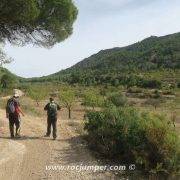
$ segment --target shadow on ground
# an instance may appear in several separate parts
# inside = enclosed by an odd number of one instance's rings
[[[9,137],[0,137],[0,139],[6,139],[18,141],[32,140],[49,140],[49,141],[54,139],[49,138],[46,138],[42,136],[43,137],[39,136],[40,137],[36,136],[22,136],[20,137],[11,138]]]

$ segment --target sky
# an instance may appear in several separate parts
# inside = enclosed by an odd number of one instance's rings
[[[67,68],[103,49],[107,49],[115,47],[122,47],[142,40],[152,35],[161,36],[173,33],[180,31],[180,0],[90,0],[74,0],[75,3],[79,10],[79,14],[77,20],[74,25],[74,33],[65,41],[56,45],[50,49],[40,48],[31,46],[19,47],[13,46],[9,44],[5,45],[5,50],[8,55],[15,60],[10,64],[5,66],[12,72],[23,77],[37,77],[51,74]]]

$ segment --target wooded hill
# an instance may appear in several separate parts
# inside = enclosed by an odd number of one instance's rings
[[[174,81],[179,82],[180,56],[180,33],[173,34],[161,37],[152,36],[140,42],[125,47],[103,50],[87,58],[68,69],[59,72],[45,77],[28,79],[28,81],[35,82],[54,81],[59,82],[67,82],[71,84],[78,83],[86,85],[92,85],[105,84],[109,83],[113,85],[124,85],[133,86],[135,85],[145,87],[152,86],[160,86],[162,78],[164,78],[170,82]]]

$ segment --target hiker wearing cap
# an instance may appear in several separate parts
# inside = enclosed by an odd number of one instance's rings
[[[53,139],[55,140],[57,136],[57,111],[59,111],[61,109],[59,105],[55,102],[53,98],[50,98],[50,102],[44,107],[44,110],[47,111],[47,132],[45,136],[46,137],[50,137],[51,131],[51,125],[53,129]]]
[[[16,136],[16,137],[20,137],[20,115],[21,113],[24,117],[24,114],[21,109],[20,106],[19,99],[19,95],[16,93],[15,93],[12,98],[11,98],[7,101],[6,110],[6,116],[9,120],[9,126],[11,138],[14,138]],[[14,135],[14,126],[15,124],[16,128],[15,136]]]

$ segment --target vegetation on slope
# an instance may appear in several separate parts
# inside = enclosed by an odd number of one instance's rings
[[[52,81],[61,82],[67,82],[70,84],[75,84],[77,83],[87,85],[110,84],[114,86],[122,85],[146,87],[153,88],[153,87],[158,88],[162,86],[162,80],[165,80],[167,84],[171,83],[177,85],[180,81],[178,78],[180,74],[179,70],[180,68],[180,33],[174,34],[162,37],[151,37],[146,39],[142,41],[126,47],[120,48],[115,48],[107,50],[100,51],[100,52],[87,58],[70,68],[46,77],[29,79],[29,81],[36,82]]]

